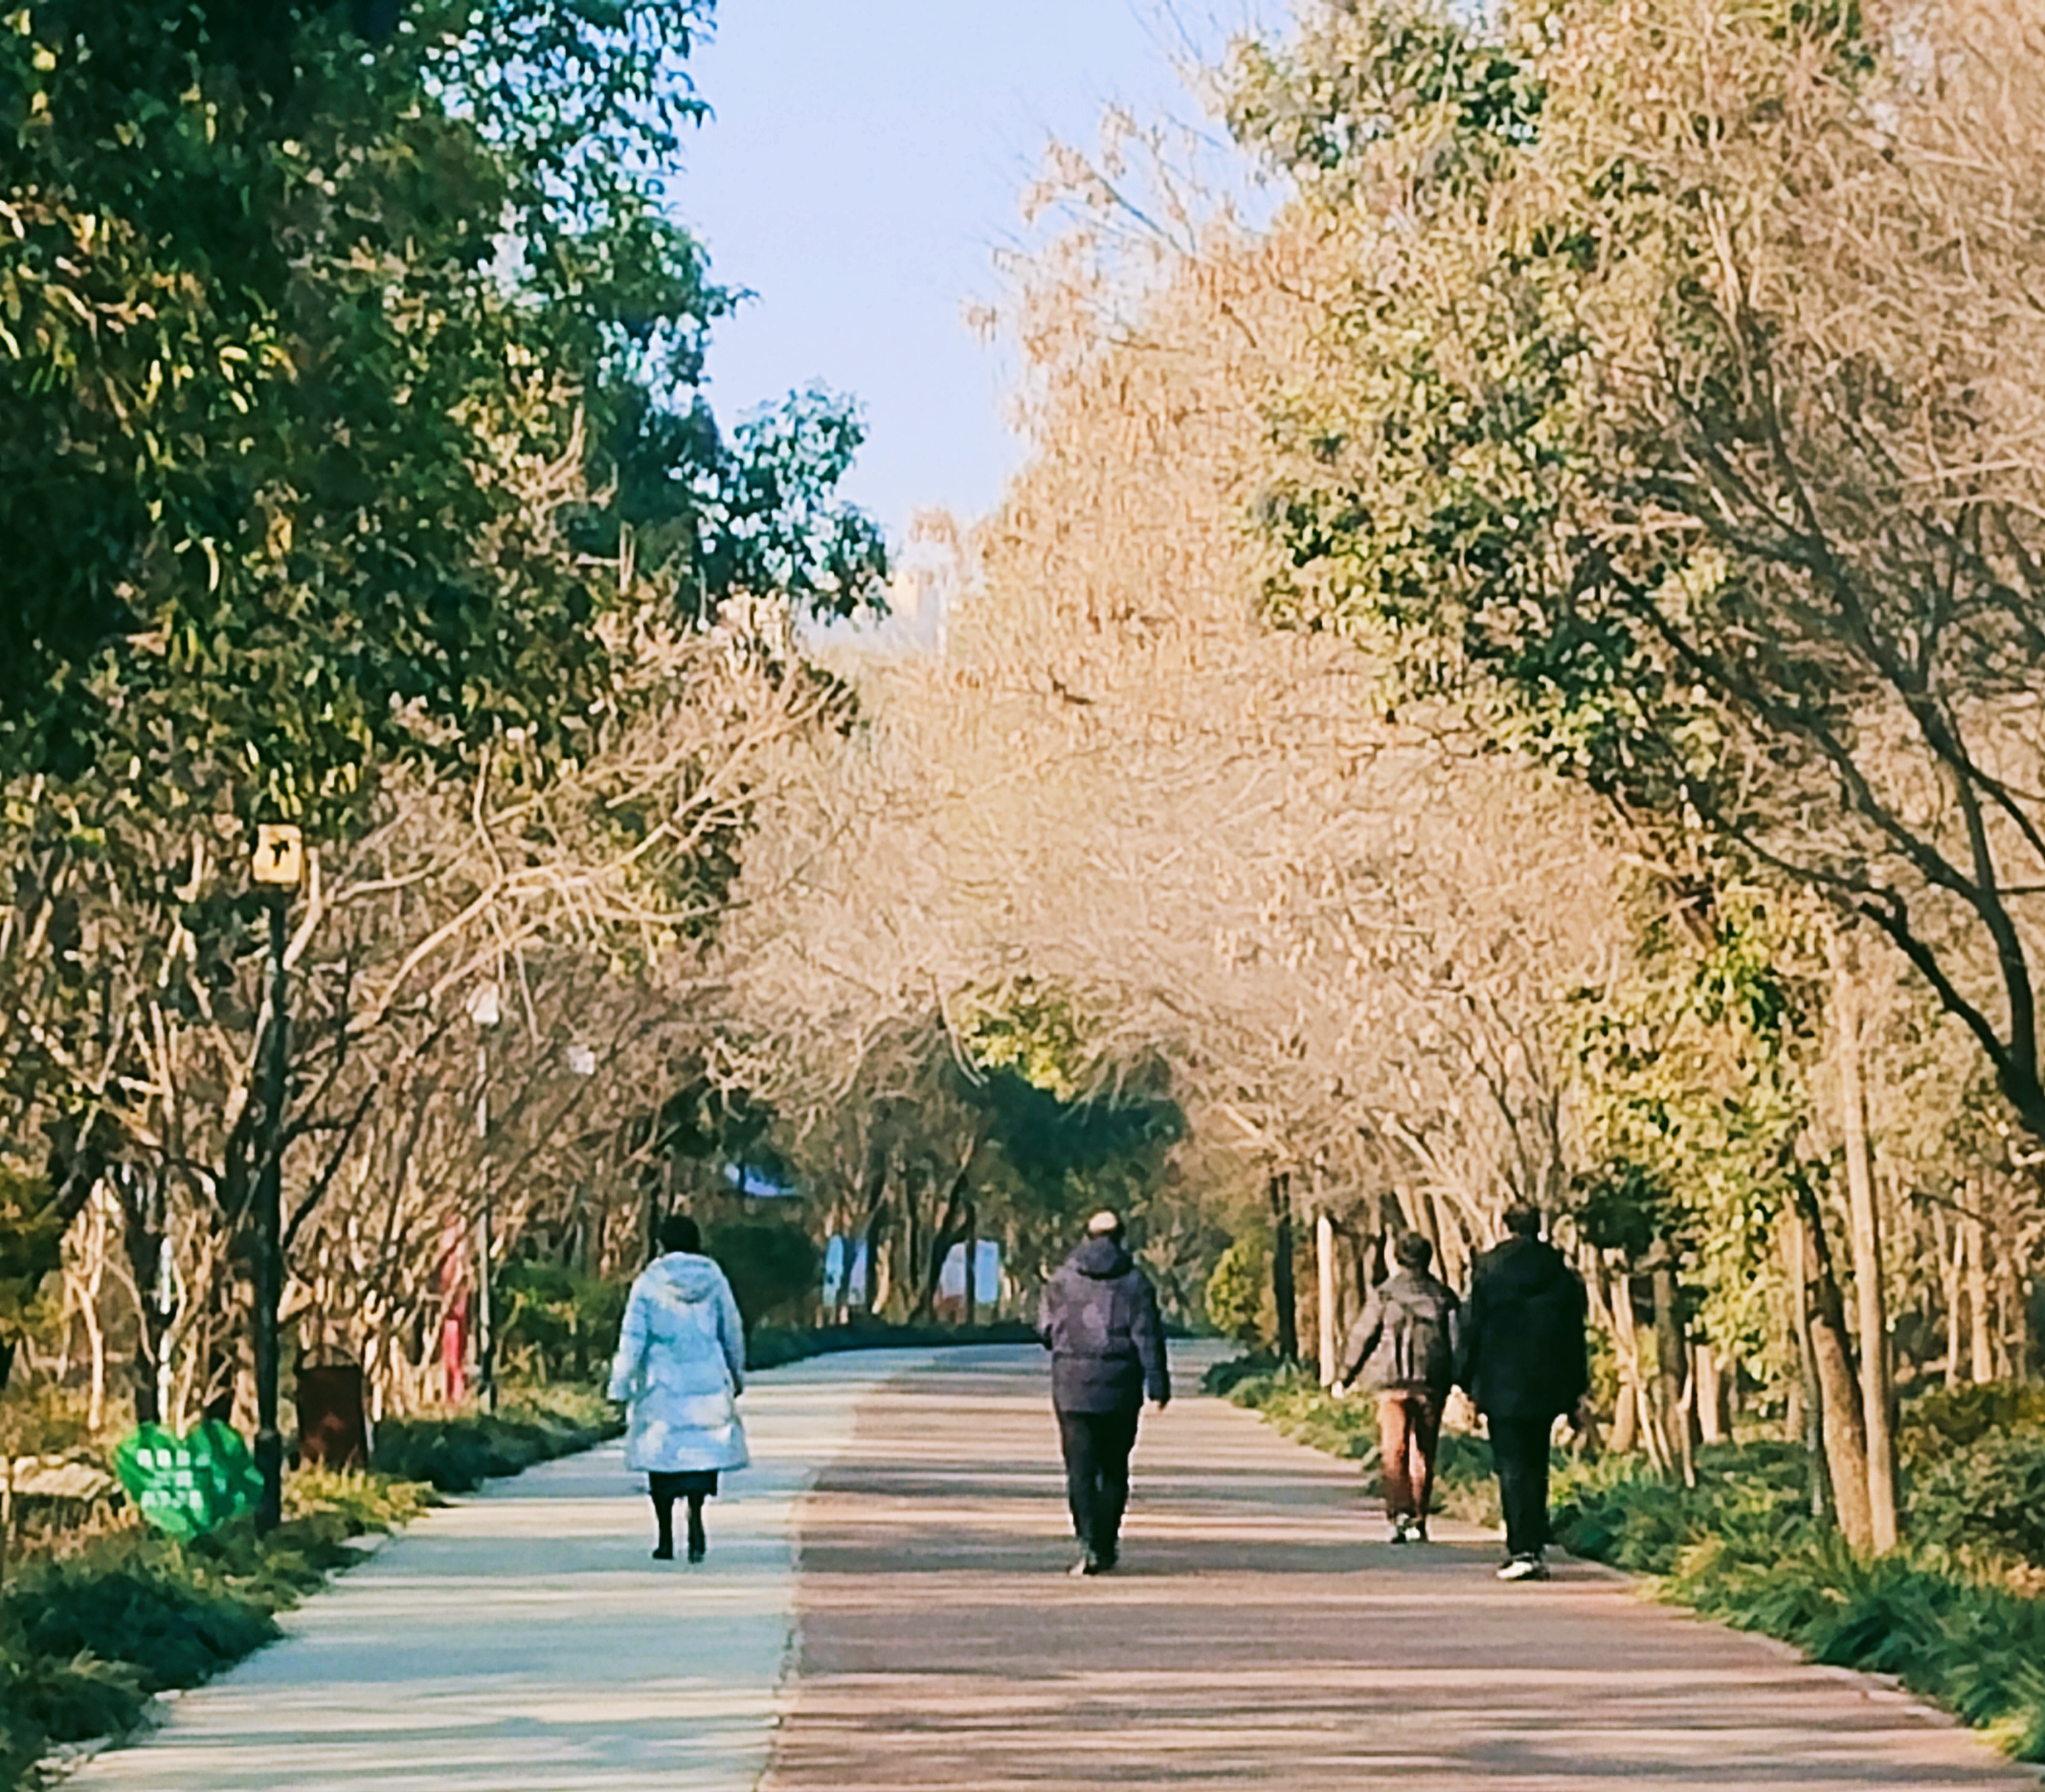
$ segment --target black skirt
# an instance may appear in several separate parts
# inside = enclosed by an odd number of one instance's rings
[[[649,1474],[650,1490],[655,1497],[714,1496],[718,1490],[719,1471],[715,1469],[683,1471],[655,1471]]]

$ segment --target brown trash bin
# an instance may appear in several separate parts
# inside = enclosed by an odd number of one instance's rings
[[[368,1468],[370,1458],[364,1397],[364,1371],[359,1364],[343,1363],[298,1368],[296,1399],[301,1462],[334,1468]]]

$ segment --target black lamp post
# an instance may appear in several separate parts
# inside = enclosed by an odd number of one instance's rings
[[[260,825],[252,860],[252,879],[265,893],[268,924],[267,971],[269,1025],[263,1060],[262,1131],[256,1192],[255,1302],[253,1350],[258,1411],[253,1458],[262,1481],[257,1514],[259,1530],[273,1530],[281,1518],[282,1441],[279,1423],[281,1349],[280,1323],[282,1279],[281,1176],[288,1066],[287,921],[290,893],[301,881],[303,851],[300,829],[286,825]]]

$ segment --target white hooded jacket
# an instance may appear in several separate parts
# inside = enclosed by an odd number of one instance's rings
[[[743,1387],[745,1349],[741,1319],[727,1278],[714,1260],[691,1253],[674,1252],[660,1257],[637,1278],[630,1292],[609,1390],[612,1400],[630,1402],[625,1465],[635,1471],[676,1472],[744,1467],[750,1456],[734,1400]]]

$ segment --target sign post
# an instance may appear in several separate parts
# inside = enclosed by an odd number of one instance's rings
[[[261,1143],[255,1201],[256,1232],[254,1356],[258,1416],[253,1458],[261,1482],[257,1512],[258,1529],[273,1530],[281,1518],[282,1441],[279,1421],[281,1349],[279,1323],[282,1288],[281,1175],[288,1064],[287,919],[290,894],[303,878],[303,845],[299,828],[286,824],[259,825],[250,869],[253,880],[267,895],[269,945],[267,969],[269,1029],[264,1057]]]
[[[493,1275],[493,1190],[488,1157],[489,1138],[487,1037],[503,1017],[500,992],[495,982],[485,982],[472,995],[467,1005],[470,1019],[478,1030],[478,1089],[476,1118],[483,1185],[479,1228],[477,1303],[477,1350],[478,1378],[487,1410],[494,1414],[498,1408]]]

